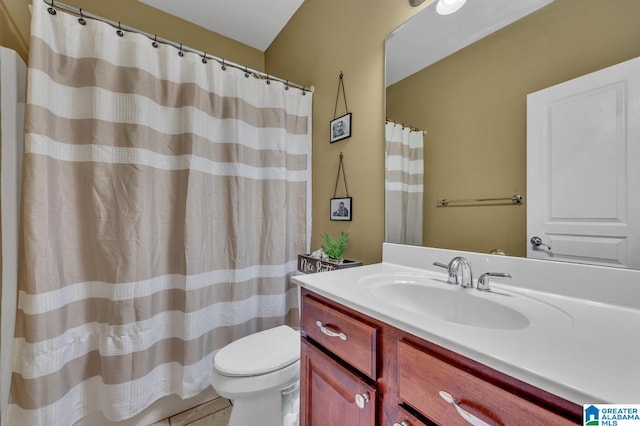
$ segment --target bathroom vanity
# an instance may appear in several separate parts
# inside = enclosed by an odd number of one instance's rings
[[[301,417],[301,425],[390,425],[399,426],[439,424],[453,425],[564,424],[582,424],[582,405],[593,403],[638,403],[640,375],[634,365],[640,357],[640,343],[626,338],[640,322],[638,271],[613,271],[603,268],[463,253],[472,263],[476,276],[486,272],[509,272],[514,278],[508,282],[491,281],[492,292],[454,288],[446,283],[447,274],[429,267],[434,261],[445,262],[461,252],[385,244],[382,263],[344,271],[295,277],[294,281],[302,286]],[[470,314],[451,314],[457,305]]]

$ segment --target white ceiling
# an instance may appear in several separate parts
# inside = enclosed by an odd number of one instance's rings
[[[386,66],[386,87],[403,79],[478,40],[552,2],[552,0],[470,0],[457,12],[447,16],[437,15],[435,3],[427,7],[400,27],[388,35],[385,44]]]
[[[156,0],[138,0],[144,3],[186,20],[264,52],[304,1],[304,0]]]

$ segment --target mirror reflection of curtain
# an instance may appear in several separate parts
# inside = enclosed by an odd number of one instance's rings
[[[424,132],[413,130],[392,122],[386,122],[386,165],[385,190],[386,194],[385,237],[386,242],[414,245],[422,245],[423,209],[423,173],[424,167],[423,156]]]
[[[244,76],[244,71],[213,62],[203,63],[200,56],[163,45],[156,47],[143,34],[127,33],[119,37],[112,26],[89,19],[84,26],[68,13],[48,14],[45,2],[34,1],[28,76],[23,193],[23,220],[15,348],[8,425],[66,426],[99,412],[112,423],[130,418],[164,396],[175,395],[186,400],[209,388],[214,353],[226,344],[245,335],[280,324],[298,324],[297,289],[288,279],[296,270],[297,254],[307,250],[311,139],[311,93]]]

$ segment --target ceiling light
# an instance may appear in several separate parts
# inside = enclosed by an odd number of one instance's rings
[[[453,13],[459,10],[466,2],[466,0],[438,0],[436,7],[436,11],[441,15],[448,15]]]

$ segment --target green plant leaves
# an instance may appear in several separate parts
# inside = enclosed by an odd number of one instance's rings
[[[333,260],[341,260],[345,249],[347,244],[348,233],[342,233],[338,238],[334,239],[329,235],[325,232],[323,236],[325,241],[325,243],[321,248],[328,257]]]

